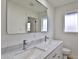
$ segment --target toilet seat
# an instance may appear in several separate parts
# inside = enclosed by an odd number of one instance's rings
[[[63,48],[62,50],[64,55],[69,55],[71,52],[71,50],[67,48]]]

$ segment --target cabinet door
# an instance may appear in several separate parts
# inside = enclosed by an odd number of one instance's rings
[[[62,50],[63,45],[61,45],[58,47],[45,58],[43,59],[63,59]]]

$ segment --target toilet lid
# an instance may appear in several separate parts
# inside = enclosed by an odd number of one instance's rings
[[[67,48],[63,48],[63,50],[62,48],[63,54],[70,54],[71,52],[71,50]]]

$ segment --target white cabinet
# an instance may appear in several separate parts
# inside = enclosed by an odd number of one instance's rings
[[[43,59],[63,59],[62,49],[63,45],[62,44],[59,46],[54,50],[47,56]]]

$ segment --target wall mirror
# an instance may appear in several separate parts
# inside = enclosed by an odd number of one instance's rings
[[[7,30],[8,34],[13,34],[22,33],[26,33],[41,32],[47,32],[47,31],[48,27],[47,29],[48,25],[47,27],[48,22],[47,15],[47,8],[38,1],[36,0],[7,0]]]

